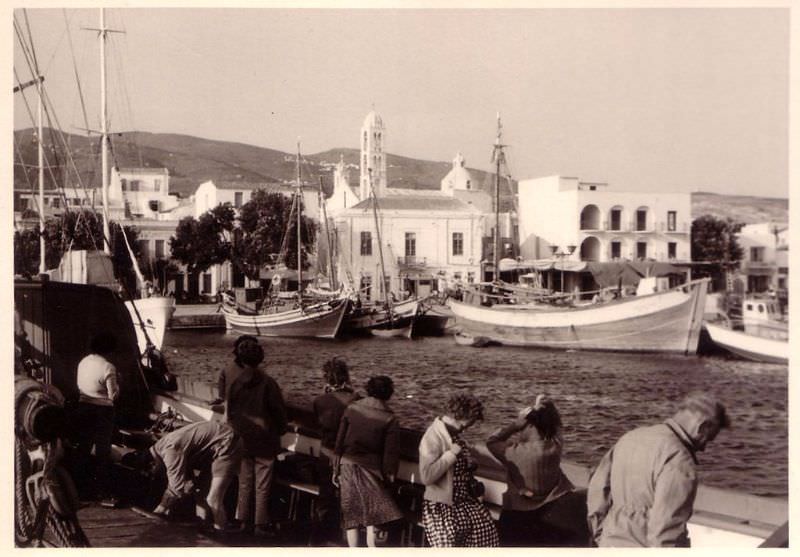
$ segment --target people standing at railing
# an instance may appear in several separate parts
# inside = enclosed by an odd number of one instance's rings
[[[366,527],[366,542],[368,547],[376,547],[376,527],[404,517],[388,489],[393,484],[398,468],[397,436],[399,423],[387,403],[394,391],[392,379],[386,376],[374,376],[366,384],[366,397],[351,403],[343,413],[335,444],[334,485],[340,486],[342,525],[346,532],[348,545],[356,548],[359,544],[359,528]]]
[[[316,531],[311,534],[314,538],[327,535],[334,530],[338,530],[339,519],[339,502],[333,482],[333,463],[335,459],[336,440],[342,417],[346,408],[359,397],[350,384],[349,368],[345,360],[335,357],[326,361],[323,366],[325,382],[325,393],[315,398],[312,403],[315,419],[321,433],[320,457],[316,461],[320,492],[316,507]]]
[[[219,379],[220,395],[224,397],[226,422],[242,437],[244,450],[239,473],[238,498],[236,517],[243,530],[252,531],[257,535],[272,536],[276,533],[269,514],[269,497],[273,486],[275,458],[281,450],[281,436],[286,432],[288,423],[284,401],[280,387],[260,366],[264,359],[264,352],[257,338],[249,335],[242,335],[236,341],[234,347],[234,360],[223,371]]]
[[[80,395],[75,417],[79,449],[84,461],[88,461],[93,446],[95,458],[95,486],[102,506],[116,507],[118,502],[112,493],[111,478],[111,444],[114,426],[114,404],[120,393],[116,368],[108,359],[116,351],[116,337],[108,332],[102,332],[93,336],[90,342],[90,353],[79,362],[77,369],[77,384]]]
[[[455,394],[448,401],[445,414],[436,418],[423,435],[419,447],[419,464],[420,480],[425,486],[422,514],[423,524],[428,542],[433,547],[495,547],[499,545],[498,532],[489,511],[479,498],[483,495],[483,485],[474,478],[475,465],[471,458],[468,445],[461,435],[464,431],[478,421],[483,419],[483,406],[480,400],[470,394]]]
[[[690,547],[687,524],[692,514],[698,483],[696,468],[697,460],[696,453],[704,450],[708,443],[714,440],[722,428],[728,427],[730,423],[725,407],[712,395],[702,392],[692,392],[682,401],[673,417],[660,424],[638,428],[623,435],[604,456],[590,478],[587,493],[588,518],[594,543],[602,547]]]
[[[560,415],[553,401],[540,394],[533,405],[523,409],[512,423],[493,432],[486,442],[487,450],[505,466],[507,490],[503,496],[503,507],[498,524],[501,546],[528,547],[588,546],[589,534],[584,518],[586,514],[585,499],[574,491],[574,486],[560,469],[563,444]]]

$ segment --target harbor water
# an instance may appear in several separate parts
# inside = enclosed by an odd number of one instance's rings
[[[509,422],[521,408],[531,404],[540,392],[555,400],[564,422],[565,459],[593,467],[621,434],[637,426],[655,423],[671,415],[682,396],[694,389],[712,390],[727,406],[733,427],[724,431],[699,457],[699,475],[703,484],[765,496],[788,496],[788,366],[754,363],[718,356],[690,357],[665,355],[543,350],[506,347],[473,348],[457,345],[451,337],[412,340],[375,338],[328,340],[262,338],[266,369],[279,383],[286,399],[301,405],[310,403],[323,390],[322,363],[334,356],[341,356],[348,362],[354,387],[361,392],[369,376],[381,374],[394,378],[395,393],[390,403],[403,426],[422,429],[440,412],[450,393],[469,390],[484,400],[485,420],[466,432],[471,442],[483,442],[492,430]],[[172,372],[201,381],[214,382],[223,366],[231,360],[232,345],[237,335],[218,332],[169,331],[163,348]]]

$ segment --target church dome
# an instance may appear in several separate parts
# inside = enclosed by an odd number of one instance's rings
[[[366,128],[377,127],[382,128],[383,124],[382,120],[375,110],[373,110],[369,113],[368,113],[364,121],[363,127]]]

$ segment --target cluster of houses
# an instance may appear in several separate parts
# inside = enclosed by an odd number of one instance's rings
[[[387,128],[374,110],[366,116],[359,135],[360,155],[358,169],[340,160],[333,169],[333,192],[324,205],[335,240],[334,244],[340,277],[356,283],[369,298],[381,272],[380,251],[391,290],[426,294],[453,284],[490,280],[497,272],[561,270],[544,275],[547,288],[588,290],[585,274],[574,272],[608,262],[661,263],[688,271],[691,267],[691,193],[636,192],[615,190],[609,184],[585,181],[576,177],[556,176],[519,180],[513,203],[505,203],[496,211],[494,193],[479,188],[461,153],[454,157],[451,169],[441,180],[439,189],[407,189],[391,186],[386,157]],[[222,203],[239,208],[259,189],[293,195],[294,185],[204,181],[188,199],[169,194],[169,174],[166,168],[115,168],[108,193],[110,219],[138,228],[143,257],[150,262],[170,259],[170,242],[180,218],[196,217]],[[788,281],[788,224],[769,222],[744,226],[737,238],[745,253],[738,274],[748,293],[787,289]],[[227,262],[192,277],[183,272],[155,278],[163,290],[192,298],[215,295],[222,288],[256,285]],[[64,203],[71,207],[100,206],[100,192],[47,192],[44,202],[45,215],[54,215],[64,210]],[[34,191],[16,190],[15,217],[22,227],[26,210],[37,207]],[[321,215],[317,189],[311,188],[303,192],[307,216],[319,220]],[[377,199],[382,251],[379,246],[371,188]],[[500,234],[500,253],[495,257],[495,230]],[[267,269],[261,279],[270,278]]]

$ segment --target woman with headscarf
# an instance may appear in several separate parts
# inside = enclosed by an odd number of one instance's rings
[[[588,529],[583,518],[586,513],[585,500],[574,492],[574,487],[562,471],[560,466],[563,443],[561,432],[561,418],[555,404],[543,395],[539,395],[533,405],[523,409],[512,423],[495,431],[486,441],[487,449],[504,465],[507,475],[507,490],[503,496],[503,509],[498,523],[502,546],[532,547],[537,546],[586,546],[588,542]],[[509,439],[516,434],[516,440]]]
[[[419,464],[420,478],[425,487],[422,516],[427,539],[432,547],[495,547],[499,545],[498,533],[489,511],[480,499],[483,485],[475,479],[473,474],[476,467],[471,458],[468,445],[461,435],[464,431],[478,421],[483,419],[483,404],[472,394],[457,394],[450,397],[445,414],[436,418],[423,435],[419,448]]]

